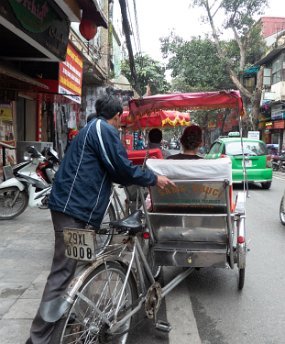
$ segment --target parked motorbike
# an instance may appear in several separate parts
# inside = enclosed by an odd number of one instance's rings
[[[283,152],[279,155],[273,155],[272,158],[272,165],[273,171],[278,171],[285,172],[285,152]]]
[[[56,151],[51,148],[47,148],[41,153],[33,146],[28,146],[25,154],[28,154],[28,160],[13,166],[8,165],[3,167],[4,176],[4,180],[0,185],[0,220],[5,220],[14,218],[22,213],[28,205],[31,207],[37,207],[42,209],[46,209],[48,205],[48,199],[55,174],[59,165],[59,159]]]

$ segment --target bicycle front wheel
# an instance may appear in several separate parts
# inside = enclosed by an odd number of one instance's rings
[[[122,319],[127,312],[131,310],[136,297],[136,288],[133,280],[129,277],[124,290],[123,286],[126,276],[126,272],[120,264],[113,262],[107,262],[96,268],[83,284],[68,314],[56,323],[52,338],[51,343],[56,344],[80,344],[107,343],[126,344],[128,335],[131,324],[131,319],[127,320],[114,334],[110,334],[109,327],[104,318],[111,322],[115,320],[115,312],[118,306],[117,320]]]

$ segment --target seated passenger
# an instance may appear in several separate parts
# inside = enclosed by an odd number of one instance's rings
[[[185,128],[180,140],[182,147],[183,153],[180,153],[168,156],[167,159],[178,159],[176,160],[183,159],[203,159],[203,157],[202,156],[198,154],[198,150],[202,142],[202,132],[201,128],[197,125],[191,125]]]
[[[162,132],[161,130],[157,128],[154,128],[150,130],[148,134],[148,148],[150,149],[157,148],[161,149],[162,153],[164,158],[167,158],[169,155],[170,157],[170,152],[167,150],[161,147],[162,136]]]

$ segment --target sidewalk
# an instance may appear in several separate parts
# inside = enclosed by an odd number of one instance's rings
[[[53,251],[53,229],[49,210],[31,209],[27,207],[26,211],[16,218],[8,221],[0,221],[0,312],[0,340],[1,344],[24,344],[29,335],[30,325],[38,307],[43,289],[50,267]]]
[[[52,259],[54,238],[52,224],[49,210],[32,209],[27,208],[25,212],[15,219],[7,221],[0,221],[0,337],[0,344],[24,344],[29,335],[30,326],[39,304]],[[154,326],[143,327],[139,340],[136,335],[131,338],[130,343],[177,343],[186,344],[190,342],[194,344],[201,344],[194,315],[192,309],[190,298],[185,296],[188,292],[186,286],[180,285],[165,299],[167,316],[173,328],[168,336],[156,337]],[[173,273],[171,269],[166,274]]]

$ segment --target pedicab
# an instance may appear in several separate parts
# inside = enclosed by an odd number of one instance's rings
[[[96,255],[96,230],[70,230],[65,231],[66,245],[71,248],[65,252],[68,257],[86,262],[85,267],[71,282],[62,299],[58,311],[48,320],[56,323],[52,343],[56,344],[79,343],[102,343],[113,342],[125,344],[130,331],[137,326],[136,315],[143,308],[147,318],[152,319],[156,329],[167,332],[171,329],[170,324],[157,318],[162,299],[198,268],[238,268],[238,290],[244,287],[246,260],[245,203],[245,192],[240,192],[233,198],[231,160],[227,157],[216,159],[182,160],[163,160],[156,155],[156,159],[146,158],[146,166],[157,174],[168,176],[176,185],[160,189],[154,186],[149,189],[151,204],[146,204],[144,190],[140,188],[141,207],[125,218],[109,222],[115,234],[123,235],[123,241],[109,245],[104,253]],[[137,122],[141,117],[164,110],[186,110],[235,108],[240,117],[244,114],[241,97],[237,91],[219,92],[176,94],[151,96],[129,101],[130,115]],[[171,280],[161,285],[157,277],[162,266],[182,267]],[[140,237],[149,244],[144,245]]]
[[[165,175],[175,182],[177,188],[167,187],[164,191],[154,187],[150,187],[151,209],[145,208],[146,225],[150,229],[152,241],[151,248],[154,262],[158,266],[178,266],[200,268],[207,267],[238,268],[238,288],[242,289],[244,285],[246,260],[245,215],[245,204],[246,196],[244,191],[238,193],[234,200],[232,180],[231,160],[227,156],[218,159],[180,160],[147,159],[146,163],[147,167],[156,173]],[[170,110],[180,115],[172,124],[189,124],[190,117],[185,118],[185,110],[195,111],[200,110],[235,109],[240,120],[243,115],[243,105],[241,97],[238,91],[222,91],[216,92],[157,95],[131,100],[129,104],[129,113],[126,120],[129,126],[144,128],[154,123],[158,126],[171,125],[170,120],[162,120],[162,114]]]

